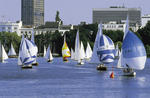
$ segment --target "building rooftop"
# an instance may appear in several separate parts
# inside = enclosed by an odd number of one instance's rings
[[[134,10],[141,11],[141,9],[139,8],[126,8],[118,7],[115,7],[111,8],[93,8],[93,11],[130,11]]]

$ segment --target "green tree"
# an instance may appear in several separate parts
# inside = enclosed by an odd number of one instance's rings
[[[145,46],[146,50],[147,56],[150,57],[150,45],[147,45]]]
[[[17,54],[19,51],[20,44],[21,40],[21,37],[16,34],[18,33],[14,33],[10,32],[12,33],[8,32],[0,32],[0,39],[2,44],[4,45],[6,52],[8,52],[11,46],[11,42],[12,43]]]
[[[145,45],[150,45],[150,20],[145,27],[138,30],[137,32],[139,33],[144,44]]]

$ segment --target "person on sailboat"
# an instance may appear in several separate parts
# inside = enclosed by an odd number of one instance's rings
[[[130,65],[126,64],[127,68],[128,69],[124,69],[124,72],[128,73],[133,71],[133,69],[128,66]]]

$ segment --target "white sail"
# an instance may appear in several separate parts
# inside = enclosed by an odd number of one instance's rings
[[[89,44],[89,42],[87,42],[87,45],[85,57],[86,59],[90,59],[92,56],[92,50]]]
[[[8,59],[8,56],[2,44],[2,50],[3,58],[4,60]]]
[[[11,42],[11,47],[8,53],[8,56],[15,56],[16,54],[14,47],[13,46]]]
[[[25,38],[23,38],[20,46],[19,53],[20,54],[18,58],[20,59],[19,63],[23,66],[28,66],[32,64],[35,60],[35,58],[36,57],[32,56],[32,52],[34,52],[29,50],[35,49],[34,48],[34,44],[33,46],[32,42]]]
[[[79,59],[84,59],[85,57],[84,45],[83,44],[81,40],[81,45],[80,52],[80,56],[81,58]]]
[[[72,48],[71,49],[71,59],[74,59],[74,52]]]
[[[45,58],[49,60],[53,60],[53,57],[51,52],[50,45],[49,45],[47,49],[47,51],[45,57]]]
[[[8,59],[8,56],[2,44],[1,43],[0,41],[0,49],[1,47],[0,52],[0,61],[3,62],[4,62],[4,60]]]
[[[79,31],[77,31],[75,43],[75,60],[81,59],[80,58],[80,44],[79,35]]]
[[[44,50],[43,57],[45,57],[46,53],[46,48],[44,44]]]
[[[118,57],[119,57],[121,53],[118,46],[118,44],[117,42],[116,49],[115,56]]]
[[[124,63],[124,59],[122,53],[122,48],[120,54],[119,59],[117,64],[117,68],[122,68],[123,66],[121,65],[126,65]],[[129,29],[129,17],[127,15],[126,24],[126,25],[124,29],[124,32],[123,41]]]
[[[34,40],[34,31],[32,31],[31,41],[35,43]]]
[[[98,26],[98,30],[95,41],[93,49],[93,53],[91,58],[90,63],[100,63],[99,59],[97,55],[98,45],[100,37],[102,33],[102,24],[99,24]]]
[[[34,46],[33,48],[30,48],[30,51],[32,51],[31,54],[32,52],[32,56],[35,56],[35,61],[32,63],[36,63],[36,59],[38,51],[38,49],[35,43],[34,38],[34,31],[32,31],[31,41]],[[32,50],[32,49],[33,49],[34,50]]]

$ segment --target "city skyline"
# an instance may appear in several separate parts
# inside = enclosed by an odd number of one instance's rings
[[[82,21],[86,21],[88,23],[92,23],[92,9],[95,8],[108,8],[111,6],[123,6],[123,5],[128,8],[141,8],[142,16],[146,14],[150,14],[150,10],[149,1],[147,0],[110,0],[103,0],[102,2],[99,0],[89,0],[85,2],[86,1],[73,0],[75,1],[67,0],[61,0],[63,1],[57,0],[52,1],[48,0],[45,0],[45,21],[55,21],[55,17],[57,9],[60,13],[60,17],[64,22],[64,24],[78,24]],[[0,21],[14,21],[21,20],[21,0],[2,0],[0,3]],[[7,4],[7,8],[6,6]]]

